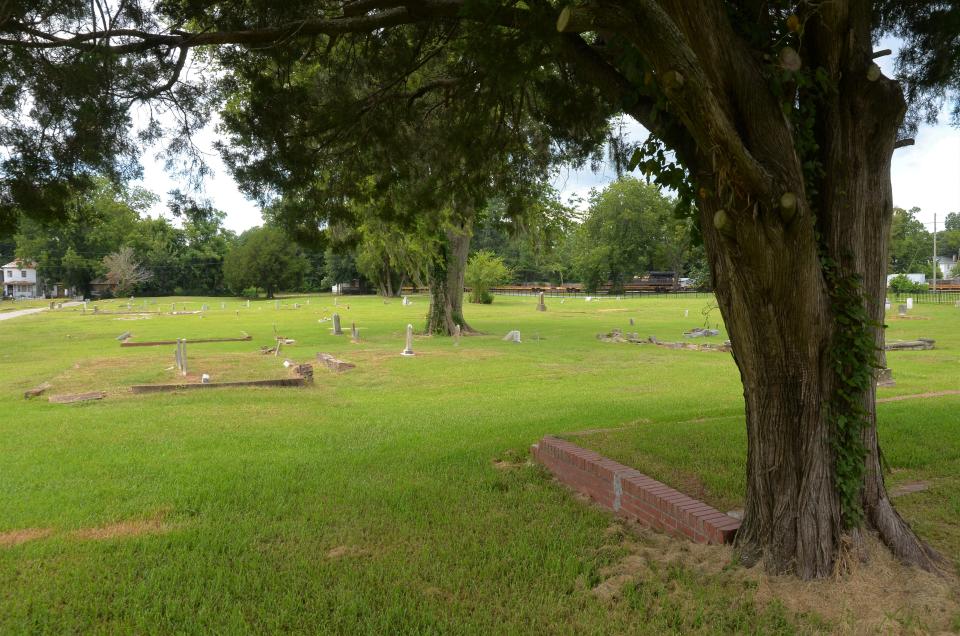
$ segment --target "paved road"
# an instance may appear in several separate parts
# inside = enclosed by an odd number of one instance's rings
[[[23,316],[37,313],[45,311],[49,311],[49,309],[41,307],[42,308],[32,308],[0,313],[0,321],[7,320]],[[63,305],[64,308],[83,304],[79,302],[68,302]]]

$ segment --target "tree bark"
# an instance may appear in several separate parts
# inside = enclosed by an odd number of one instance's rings
[[[836,428],[828,409],[841,381],[833,357],[840,308],[829,282],[823,259],[835,262],[837,275],[860,280],[864,307],[875,326],[867,326],[877,348],[876,363],[882,354],[887,237],[892,213],[890,165],[897,129],[904,113],[903,97],[894,81],[867,79],[870,25],[843,38],[829,37],[861,52],[837,51],[835,58],[819,60],[840,83],[820,104],[815,132],[823,174],[814,197],[807,194],[808,181],[785,160],[765,165],[781,192],[793,195],[778,205],[749,188],[724,190],[723,182],[737,177],[714,171],[715,158],[699,153],[692,165],[704,168],[695,173],[701,186],[698,207],[716,292],[743,384],[747,430],[747,488],[744,517],[737,541],[744,564],[762,562],[768,571],[778,574],[792,573],[806,579],[832,576],[844,549],[861,537],[861,527],[848,527],[841,508],[835,450]],[[865,529],[875,532],[900,560],[931,569],[939,557],[910,528],[889,503],[881,472],[875,410],[875,383],[857,395],[867,414],[861,432],[866,452],[860,489]],[[785,138],[784,148],[792,150],[793,141]]]
[[[472,231],[472,223],[468,221],[458,225],[452,225],[444,231],[444,238],[441,242],[439,253],[430,266],[428,286],[430,290],[431,299],[427,317],[427,333],[439,335],[453,335],[455,325],[460,325],[461,333],[473,331],[463,317],[464,276]]]

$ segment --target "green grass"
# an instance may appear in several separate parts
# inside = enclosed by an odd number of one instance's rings
[[[47,537],[0,549],[0,633],[131,632],[619,633],[812,632],[825,628],[822,619],[754,600],[753,589],[730,569],[704,573],[682,563],[650,569],[615,601],[602,601],[589,591],[630,551],[609,515],[570,496],[537,467],[523,463],[529,445],[543,435],[622,426],[625,430],[577,438],[679,486],[700,488],[706,499],[732,507],[742,498],[744,441],[740,379],[729,355],[600,342],[594,336],[614,328],[680,341],[683,329],[702,325],[705,299],[547,300],[548,312],[535,312],[536,299],[499,297],[492,306],[467,306],[467,317],[484,335],[451,339],[417,337],[413,359],[400,356],[406,323],[421,329],[428,300],[416,296],[412,308],[371,298],[312,297],[287,298],[279,312],[273,302],[212,299],[160,299],[149,309],[212,307],[205,315],[153,315],[148,319],[66,310],[0,322],[0,377],[4,407],[0,423],[0,532],[30,528],[50,529]],[[960,554],[958,482],[960,446],[955,397],[881,405],[881,439],[897,479],[930,478],[932,490],[898,500],[898,506],[922,534],[955,560]],[[126,330],[137,340],[253,335],[253,342],[190,345],[191,371],[210,371],[214,380],[285,375],[283,357],[305,363],[321,350],[358,364],[356,369],[336,376],[317,366],[315,386],[307,389],[237,389],[136,396],[121,391],[128,384],[170,380],[174,347],[120,348],[115,337]],[[960,388],[960,309],[919,305],[913,313],[932,319],[891,323],[891,338],[936,337],[938,350],[889,355],[898,385],[881,396]],[[49,379],[59,391],[110,388],[108,400],[78,406],[22,400],[22,392]],[[167,531],[89,541],[73,532],[133,520],[156,520]],[[330,335],[328,322],[317,322],[334,311],[361,328],[362,343]],[[276,359],[256,352],[273,342],[274,329],[297,341]],[[521,329],[523,345],[500,340],[510,329]],[[493,466],[498,458],[518,464],[507,471]],[[122,310],[126,301],[102,303],[103,309]]]

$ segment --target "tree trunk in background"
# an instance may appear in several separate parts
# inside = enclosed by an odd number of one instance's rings
[[[445,240],[441,242],[440,252],[431,264],[428,281],[431,299],[427,317],[427,333],[441,335],[453,335],[454,326],[459,324],[462,332],[473,331],[463,318],[463,303],[464,277],[472,230],[472,223],[468,221],[458,226],[451,226],[444,231]]]

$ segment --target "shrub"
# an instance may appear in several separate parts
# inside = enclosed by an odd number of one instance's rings
[[[488,250],[482,250],[475,253],[468,262],[465,275],[465,282],[471,288],[470,297],[470,303],[476,303],[489,304],[493,302],[493,298],[489,291],[491,287],[508,281],[511,276],[511,272],[500,257]]]
[[[899,274],[891,279],[888,284],[888,286],[892,292],[899,294],[923,291],[927,289],[927,285],[913,282],[904,274]]]

